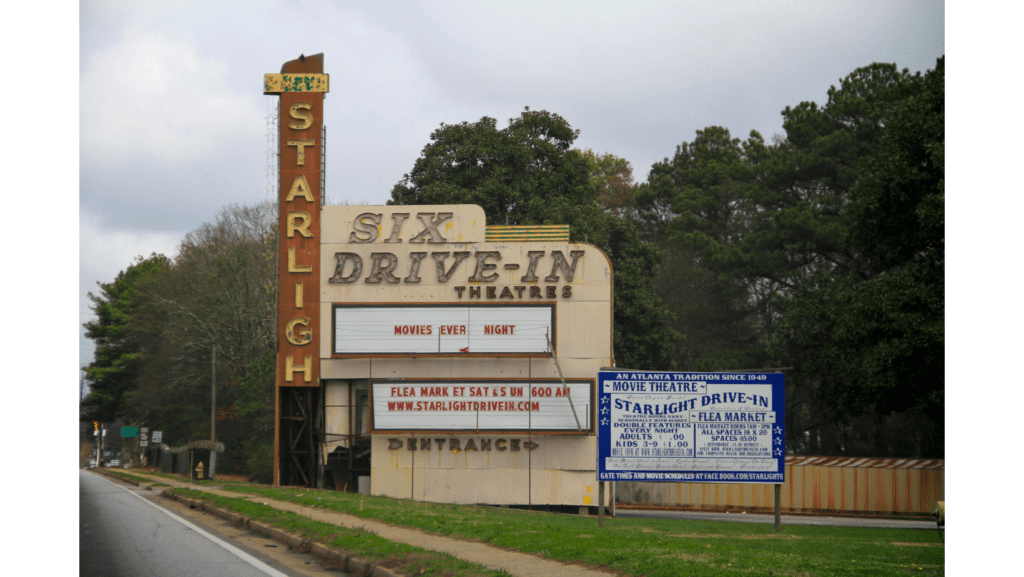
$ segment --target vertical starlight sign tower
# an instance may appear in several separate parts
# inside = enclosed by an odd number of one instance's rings
[[[319,248],[320,240],[323,102],[328,86],[328,75],[323,73],[323,54],[317,54],[284,63],[280,74],[266,74],[264,78],[264,94],[279,94],[279,204],[278,307],[276,385],[274,472],[274,484],[286,483],[311,484],[317,456],[313,435],[313,418],[319,384],[319,345],[320,323],[318,286],[320,277]]]
[[[667,373],[607,370],[599,372],[598,414],[599,454],[598,461],[599,481],[715,482],[780,484],[784,482],[785,463],[784,428],[784,375],[775,373]]]

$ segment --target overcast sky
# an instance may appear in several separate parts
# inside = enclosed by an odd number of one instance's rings
[[[638,182],[645,180],[652,164],[672,155],[677,145],[693,139],[696,130],[720,124],[742,139],[755,129],[767,139],[782,132],[780,110],[803,101],[825,102],[827,89],[858,67],[884,61],[915,71],[931,70],[944,51],[944,3],[919,1],[625,2],[316,2],[312,1],[172,2],[113,0],[80,3],[79,104],[79,162],[80,322],[93,318],[86,295],[130,265],[136,256],[162,253],[173,258],[179,240],[229,204],[254,204],[275,196],[268,188],[268,116],[278,97],[262,95],[262,77],[302,54],[323,53],[331,89],[325,101],[327,201],[382,205],[439,125],[495,117],[503,127],[526,106],[560,114],[581,133],[576,146],[629,159]],[[80,335],[79,366],[90,364],[94,346]]]

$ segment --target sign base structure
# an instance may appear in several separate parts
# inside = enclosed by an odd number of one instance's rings
[[[599,373],[597,402],[598,410],[598,477],[600,481],[707,482],[780,484],[785,482],[784,375],[776,373],[676,373],[604,370]]]

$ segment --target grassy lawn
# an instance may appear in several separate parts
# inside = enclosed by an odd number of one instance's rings
[[[597,518],[483,507],[444,505],[329,491],[251,486],[224,486],[228,490],[328,509],[447,536],[484,542],[503,548],[536,554],[552,559],[612,569],[626,575],[660,576],[701,575],[843,576],[848,575],[944,575],[945,549],[937,531],[784,525],[778,534],[771,524],[736,523],[677,520],[606,519],[604,528],[597,527]]]
[[[192,482],[199,485],[221,485],[225,484],[240,485],[246,485],[253,484],[236,475],[217,475],[214,480],[204,480],[194,479]],[[149,469],[133,469],[139,473],[152,477],[158,477],[179,482],[189,482],[188,477],[177,474],[167,473]],[[145,480],[149,482],[150,478]]]
[[[151,479],[131,474],[120,470],[108,469],[104,471],[106,474],[114,476],[137,483],[141,485],[153,485]]]
[[[174,489],[175,493],[194,499],[204,499],[220,507],[273,526],[346,551],[355,556],[373,561],[377,564],[403,574],[449,577],[507,577],[508,573],[489,570],[476,564],[466,562],[448,555],[389,541],[360,529],[350,529],[312,520],[290,512],[282,511],[240,498],[226,498],[190,489]]]

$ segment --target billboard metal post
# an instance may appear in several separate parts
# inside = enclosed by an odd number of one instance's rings
[[[781,484],[774,484],[774,522],[775,532],[779,532],[781,525]]]

